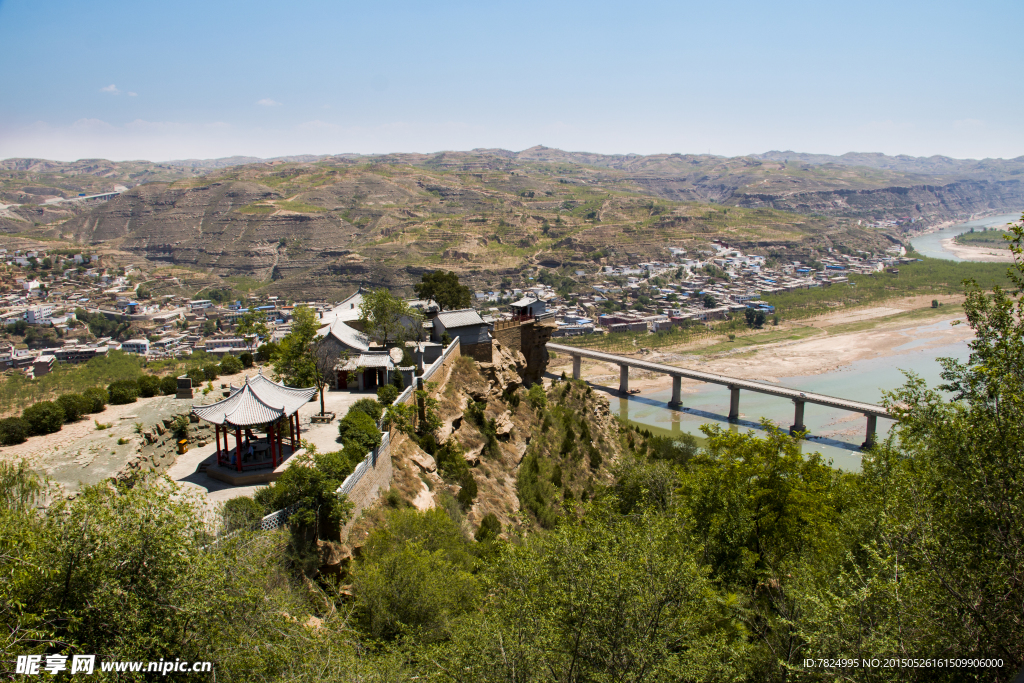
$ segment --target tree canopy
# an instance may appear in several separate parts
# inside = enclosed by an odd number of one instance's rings
[[[471,304],[471,293],[469,287],[460,284],[458,275],[452,271],[436,270],[422,275],[422,282],[413,286],[417,296],[423,299],[433,300],[438,306],[441,311],[468,308]]]
[[[418,326],[420,318],[418,311],[411,309],[407,302],[392,295],[389,290],[381,288],[364,295],[360,308],[360,321],[366,334],[373,336],[385,346],[390,342],[399,341],[410,333],[410,326]],[[415,330],[411,332],[415,337]]]

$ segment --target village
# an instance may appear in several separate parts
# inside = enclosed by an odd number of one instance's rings
[[[82,363],[115,350],[155,359],[187,356],[201,350],[218,357],[256,350],[260,343],[278,341],[288,333],[295,306],[310,306],[325,326],[340,320],[352,332],[337,334],[351,342],[360,328],[360,292],[342,302],[294,301],[252,294],[245,300],[219,301],[178,296],[153,297],[144,283],[162,276],[145,276],[134,267],[108,267],[95,253],[53,254],[42,251],[0,251],[0,260],[13,274],[13,286],[0,293],[0,324],[9,342],[0,342],[0,369],[20,371],[37,378],[51,371],[55,363]],[[492,328],[497,321],[541,317],[556,325],[552,337],[624,332],[651,333],[728,317],[752,309],[772,319],[778,312],[761,298],[777,293],[846,283],[850,273],[865,274],[892,271],[907,260],[903,247],[893,247],[884,255],[832,253],[815,263],[788,262],[769,266],[764,256],[746,254],[725,244],[713,243],[709,249],[690,255],[682,248],[671,248],[671,261],[599,266],[596,272],[577,270],[566,277],[544,268],[522,286],[473,292],[473,303],[481,321]],[[264,339],[246,338],[235,331],[245,313],[256,311],[266,322],[270,334]],[[430,320],[438,314],[433,302],[411,300],[411,307],[420,311],[427,322],[419,341],[439,343]],[[347,344],[351,351],[368,352],[369,344],[364,341]],[[111,324],[89,325],[99,316]]]

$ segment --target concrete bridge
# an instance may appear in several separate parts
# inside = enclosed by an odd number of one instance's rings
[[[688,369],[553,343],[546,343],[549,351],[570,355],[573,361],[573,379],[579,379],[582,357],[617,365],[620,369],[619,391],[625,395],[629,390],[628,372],[631,367],[671,376],[673,381],[670,407],[681,407],[681,378],[685,378],[726,386],[730,391],[729,421],[736,421],[739,417],[739,404],[741,389],[791,399],[795,407],[794,423],[790,428],[791,433],[807,430],[804,424],[804,409],[807,402],[864,414],[867,420],[866,435],[862,448],[868,448],[874,444],[877,428],[877,418],[894,419],[884,406],[813,393],[753,380],[747,380]]]

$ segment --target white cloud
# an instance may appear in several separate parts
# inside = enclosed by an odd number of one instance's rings
[[[269,98],[265,98],[258,101],[257,104],[261,106],[268,107],[280,106],[281,103]]]
[[[101,88],[100,91],[101,92],[107,93],[115,95],[119,95],[121,91],[117,88],[115,84],[111,84]]]
[[[130,97],[136,97],[138,93],[129,91],[127,94]]]

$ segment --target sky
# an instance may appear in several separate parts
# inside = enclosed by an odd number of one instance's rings
[[[0,0],[0,158],[153,160],[306,154],[425,152],[498,147],[517,151],[536,145],[600,153],[709,153],[731,156],[777,150],[838,154],[852,151],[967,158],[1024,156],[1024,52],[1015,44],[1024,16],[1021,0],[809,2],[760,0],[589,2],[405,2],[178,0],[167,2],[105,0]]]

